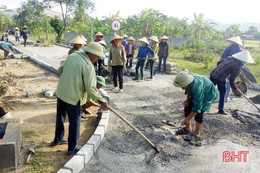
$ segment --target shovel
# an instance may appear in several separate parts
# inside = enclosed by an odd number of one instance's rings
[[[30,165],[31,164],[30,160],[31,156],[31,154],[35,154],[35,152],[34,148],[30,147],[32,148],[29,148],[29,154],[25,163],[26,165]]]
[[[260,110],[260,109],[257,105],[256,107],[256,103],[255,105],[254,102],[251,100],[240,91],[241,95],[245,98],[257,109],[258,109],[259,112]]]
[[[143,138],[154,150],[150,151],[147,156],[145,160],[146,160],[146,163],[150,163],[150,161],[154,158],[156,154],[160,152],[159,150],[147,137],[140,131],[127,120],[113,109],[110,106],[107,108],[117,116],[129,126]]]

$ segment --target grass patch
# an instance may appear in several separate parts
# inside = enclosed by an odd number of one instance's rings
[[[33,153],[31,160],[32,160],[32,164],[31,164],[32,166],[25,170],[24,173],[46,173],[53,172],[53,162],[47,161],[46,160],[46,153],[42,152],[38,152],[34,154]]]
[[[35,131],[31,130],[29,131],[22,131],[22,135],[23,137],[33,141],[37,140],[39,137],[39,136]]]
[[[48,33],[48,39],[46,39],[46,33],[44,32],[40,32],[40,37],[44,39],[43,40],[48,42],[49,43],[56,44],[55,35],[54,33]],[[31,32],[28,37],[28,39],[35,41],[39,40],[39,35],[37,32],[35,35]]]

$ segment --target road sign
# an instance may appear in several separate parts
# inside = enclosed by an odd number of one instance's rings
[[[120,30],[121,26],[121,21],[120,23],[119,19],[114,19],[111,23],[111,27],[114,32],[115,30],[115,32]]]

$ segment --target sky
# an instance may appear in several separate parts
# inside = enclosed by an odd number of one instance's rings
[[[218,23],[228,24],[237,23],[260,23],[260,0],[248,0],[244,1],[238,0],[177,0],[117,0],[92,0],[95,4],[95,10],[91,14],[91,16],[101,18],[110,14],[115,14],[119,11],[120,16],[125,18],[131,15],[139,14],[142,10],[146,9],[151,8],[158,10],[168,16],[176,17],[180,19],[184,18],[188,18],[192,20],[194,17],[194,13],[198,14],[201,13],[204,15],[204,19],[211,19]],[[23,0],[0,0],[0,4],[6,5],[9,8],[17,8]]]

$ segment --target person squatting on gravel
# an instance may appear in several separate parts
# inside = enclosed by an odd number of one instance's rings
[[[212,82],[207,78],[203,76],[197,75],[191,75],[186,72],[181,72],[176,75],[176,76],[173,82],[174,87],[179,87],[183,90],[185,90],[185,95],[186,93],[187,97],[183,104],[184,108],[185,118],[182,123],[182,124],[186,126],[184,128],[180,128],[176,131],[176,135],[185,135],[189,134],[189,136],[187,136],[183,139],[190,141],[195,139],[196,140],[200,134],[200,130],[202,126],[203,120],[204,112],[209,112],[211,105],[215,100],[218,96],[218,92],[216,88]],[[192,133],[191,121],[193,117],[195,117],[196,125],[195,129]]]
[[[120,36],[116,35],[114,35],[110,42],[112,45],[112,46],[109,53],[108,66],[108,67],[110,71],[112,66],[113,79],[114,83],[114,87],[112,90],[112,91],[117,92],[123,92],[123,70],[125,69],[126,63],[126,55],[124,46],[121,45],[121,43],[124,39]],[[118,91],[117,76],[119,79],[119,89]]]
[[[138,40],[141,44],[139,48],[137,57],[136,58],[138,59],[136,67],[136,72],[134,80],[139,80],[139,78],[138,71],[140,67],[141,79],[142,80],[144,80],[144,76],[143,72],[144,64],[147,58],[149,53],[152,54],[152,58],[155,59],[155,53],[153,49],[149,46],[149,43],[146,37],[143,38]]]

